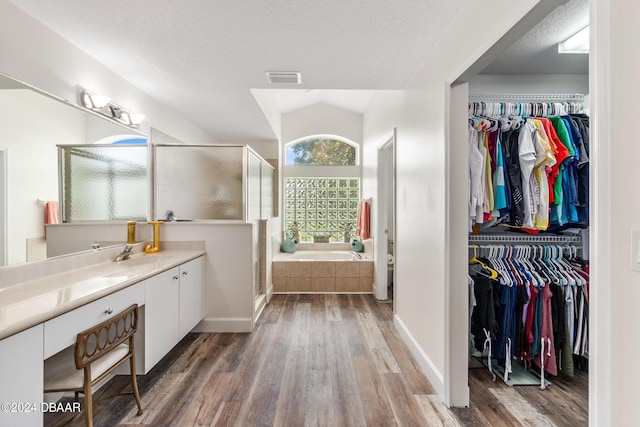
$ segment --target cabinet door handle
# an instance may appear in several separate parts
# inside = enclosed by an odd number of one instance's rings
[[[111,308],[109,308],[105,310],[105,314],[108,314],[109,315],[113,313],[113,309]]]
[[[185,276],[188,275],[188,271],[185,271],[181,273]]]
[[[173,276],[173,280],[178,280],[179,278],[179,276]]]

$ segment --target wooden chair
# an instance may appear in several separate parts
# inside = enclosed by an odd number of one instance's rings
[[[85,395],[85,404],[86,426],[93,427],[92,387],[104,379],[122,364],[129,360],[131,383],[138,409],[138,416],[143,413],[136,380],[134,336],[138,326],[138,305],[134,304],[124,311],[93,327],[77,334],[76,344],[46,360],[45,365],[44,393],[53,392],[74,391],[77,402],[79,392]]]

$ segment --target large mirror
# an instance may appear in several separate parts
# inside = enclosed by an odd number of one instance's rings
[[[47,94],[0,73],[0,112],[2,119],[0,130],[0,266],[16,264],[46,257],[45,210],[59,201],[58,158],[57,145],[98,144],[113,143],[120,140],[135,139],[139,142],[145,135],[131,128]]]

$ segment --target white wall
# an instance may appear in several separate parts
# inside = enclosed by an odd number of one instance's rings
[[[591,425],[631,425],[637,422],[637,407],[640,400],[640,372],[637,368],[636,355],[640,354],[640,341],[638,337],[640,289],[640,273],[631,271],[631,229],[640,228],[640,200],[636,183],[640,180],[640,171],[637,160],[640,156],[640,148],[634,135],[638,132],[637,103],[640,96],[640,57],[637,53],[637,37],[640,33],[637,17],[640,13],[640,3],[621,0],[591,0],[591,44],[590,71],[591,77],[592,145],[591,156],[595,161],[590,169],[592,173],[591,247],[592,271],[590,322],[592,328],[590,353],[594,359],[591,365],[590,421]]]
[[[0,72],[27,83],[77,105],[79,86],[109,95],[115,102],[147,115],[140,129],[148,134],[149,127],[153,126],[180,139],[194,143],[204,143],[211,142],[212,138],[199,128],[141,91],[137,88],[37,21],[23,12],[6,0],[0,0]]]
[[[253,95],[275,134],[277,138],[281,138],[281,121],[282,119],[281,112],[275,97],[274,91],[270,89],[250,89]]]
[[[216,142],[220,144],[233,145],[247,145],[257,152],[262,158],[267,159],[279,159],[279,142],[276,140],[219,140]]]
[[[589,77],[587,74],[575,75],[561,75],[555,74],[533,75],[489,75],[479,74],[469,81],[469,94],[533,94],[537,93],[548,94],[552,93],[561,94],[589,94]]]
[[[252,256],[252,225],[243,223],[164,223],[161,228],[161,239],[168,241],[204,241],[206,253],[205,260],[205,318],[196,329],[201,332],[250,332],[253,327],[254,298]]]
[[[362,142],[362,115],[356,113],[323,103],[319,103],[287,113],[282,115],[282,143],[284,144],[306,136],[318,134],[332,134],[341,136],[349,139],[359,144]]]
[[[373,204],[377,203],[377,166],[378,146],[392,137],[394,128],[398,126],[401,118],[400,109],[403,95],[403,91],[376,91],[372,97],[363,116],[363,139],[362,184],[363,194],[373,194]],[[371,219],[372,223],[371,225],[372,233],[376,228],[376,219],[373,215]]]
[[[0,149],[7,149],[7,181],[8,263],[13,264],[26,261],[26,238],[44,237],[44,207],[37,204],[35,200],[58,201],[58,177],[56,144],[79,144],[85,142],[85,118],[83,112],[67,107],[61,108],[60,102],[25,89],[0,90],[0,108],[3,124],[0,128]]]

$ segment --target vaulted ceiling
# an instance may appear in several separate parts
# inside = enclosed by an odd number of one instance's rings
[[[405,88],[466,0],[338,0],[204,1],[179,2],[172,0],[114,0],[95,2],[80,0],[10,0],[17,6],[159,101],[179,112],[217,139],[274,139],[274,134],[252,94],[250,89],[273,89],[276,101],[284,113],[316,102],[324,102],[362,113],[373,90],[395,90]],[[265,71],[299,71],[303,73],[302,84],[290,92],[288,86],[266,84]],[[504,64],[488,71],[495,72],[505,68]],[[570,0],[583,3],[587,0]]]

